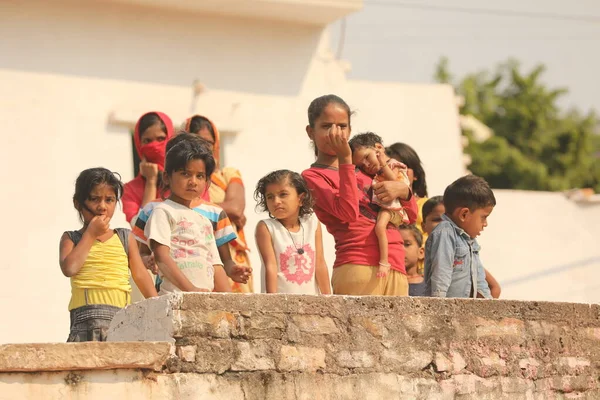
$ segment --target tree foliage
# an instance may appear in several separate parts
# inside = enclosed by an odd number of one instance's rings
[[[591,187],[600,192],[600,136],[598,132],[598,120],[593,112],[583,114],[576,110],[561,110],[558,104],[559,98],[568,92],[564,89],[551,89],[540,80],[546,68],[540,64],[527,73],[523,73],[518,62],[511,60],[498,66],[493,72],[483,71],[467,75],[459,83],[452,82],[453,78],[449,71],[448,60],[444,58],[436,66],[435,77],[438,82],[455,84],[456,92],[465,99],[460,114],[473,116],[493,130],[494,135],[483,142],[477,142],[470,131],[463,132],[470,140],[465,150],[473,159],[469,168],[473,173],[484,177],[495,188],[555,191],[581,187]]]

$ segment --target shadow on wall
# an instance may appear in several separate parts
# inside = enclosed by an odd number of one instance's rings
[[[248,92],[257,94],[294,96],[299,93],[313,55],[317,48],[322,28],[287,24],[279,22],[248,20],[198,14],[192,14],[108,3],[33,2],[10,2],[0,10],[0,36],[11,39],[0,42],[0,68],[43,73],[48,73],[181,86],[189,86],[197,79],[211,89]]]

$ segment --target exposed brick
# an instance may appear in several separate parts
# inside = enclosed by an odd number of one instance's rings
[[[329,317],[324,317],[316,315],[295,315],[291,317],[293,322],[294,322],[301,332],[312,334],[317,334],[321,335],[334,334],[339,333],[339,330],[336,325],[334,321]]]
[[[255,371],[275,369],[275,363],[272,356],[272,348],[269,342],[263,341],[255,341],[251,342],[236,342],[236,359],[230,369],[234,371]]]
[[[456,351],[451,351],[450,353],[452,361],[452,370],[455,374],[460,372],[466,368],[467,364],[465,360],[462,356],[461,354]]]
[[[336,359],[339,366],[345,368],[368,368],[374,366],[374,359],[372,355],[365,351],[341,351],[336,355]]]
[[[590,362],[588,359],[580,357],[561,357],[556,360],[556,365],[557,369],[560,373],[569,374],[580,374],[590,367]]]
[[[505,318],[499,321],[492,320],[479,317],[475,321],[476,336],[480,338],[492,336],[498,336],[503,337],[508,336],[523,337],[525,333],[525,325],[523,321],[512,318]]]
[[[435,354],[434,362],[435,364],[435,368],[437,372],[444,372],[452,370],[453,366],[451,361],[441,353],[440,354],[439,352]]]
[[[185,335],[196,335],[217,338],[229,338],[238,334],[238,329],[236,316],[232,313],[221,311],[190,311],[181,312],[182,333]]]
[[[530,380],[525,379],[516,377],[500,377],[499,379],[502,392],[507,393],[522,393],[522,394],[533,391],[535,387],[534,383]]]
[[[325,360],[326,355],[324,349],[297,346],[284,346],[281,347],[278,369],[282,371],[314,371],[325,368],[326,365]]]
[[[281,314],[273,314],[261,315],[255,313],[252,318],[248,319],[245,329],[247,337],[252,339],[271,338],[280,339],[282,336],[286,328],[285,315]]]
[[[382,338],[388,334],[388,330],[385,326],[385,322],[382,317],[355,317],[350,320],[350,323],[353,325],[359,326],[363,328],[372,335],[377,338]]]
[[[186,346],[178,346],[177,349],[177,356],[184,361],[189,362],[195,362],[196,358],[196,354],[197,346],[195,345],[188,345]]]
[[[475,375],[468,375],[465,374],[461,375],[454,375],[452,378],[454,382],[455,386],[455,390],[456,394],[460,395],[467,394],[472,394],[476,393],[480,395],[489,392],[493,391],[500,386],[499,385],[498,381],[494,379],[485,379]]]
[[[399,352],[392,350],[384,349],[382,353],[382,363],[396,371],[420,372],[432,362],[433,356],[431,352],[428,352],[416,350],[412,350],[407,347],[404,352]]]

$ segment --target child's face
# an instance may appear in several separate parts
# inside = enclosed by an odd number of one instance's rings
[[[382,165],[380,165],[378,158],[378,154],[386,152],[384,148],[380,143],[376,143],[375,147],[359,147],[355,149],[352,155],[353,159],[353,164],[357,166],[361,171],[368,175],[373,176],[381,169]]]
[[[445,208],[443,204],[438,204],[427,216],[422,223],[422,228],[424,233],[430,234],[433,230],[442,220],[442,216],[445,212]]]
[[[298,218],[299,212],[304,196],[303,194],[299,195],[294,187],[289,184],[287,180],[279,183],[273,183],[266,186],[265,195],[267,207],[271,215],[278,220],[295,220]]]
[[[307,125],[307,133],[310,139],[314,141],[315,145],[319,152],[331,156],[335,156],[335,152],[330,147],[328,137],[329,129],[334,125],[339,126],[343,132],[349,135],[350,129],[349,117],[347,111],[340,105],[336,103],[331,103],[326,106],[321,114],[314,123],[314,128]]]
[[[407,271],[412,268],[416,268],[418,261],[423,258],[424,254],[423,250],[418,244],[414,236],[413,232],[407,229],[399,229],[404,242],[405,256],[405,266]]]
[[[185,201],[190,202],[201,196],[204,192],[207,184],[207,178],[205,164],[203,160],[197,159],[188,162],[183,170],[174,171],[171,175],[166,174],[164,175],[166,182],[169,186],[174,201],[182,200]]]
[[[472,212],[467,208],[459,209],[458,217],[459,221],[457,224],[474,240],[484,229],[487,225],[487,219],[493,210],[494,206],[489,206],[484,208],[478,208]]]
[[[94,216],[105,216],[111,219],[114,214],[117,202],[116,194],[113,188],[106,184],[100,184],[93,188],[88,198],[83,205],[78,208],[82,215],[85,223],[89,223]]]

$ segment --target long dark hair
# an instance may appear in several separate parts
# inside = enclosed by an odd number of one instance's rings
[[[424,198],[428,196],[427,190],[426,175],[422,165],[422,163],[416,151],[408,145],[404,143],[399,142],[391,145],[385,149],[387,155],[405,164],[409,168],[413,170],[415,181],[413,182],[412,189],[417,196]]]

